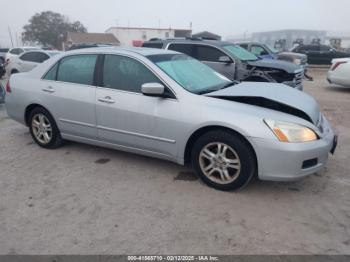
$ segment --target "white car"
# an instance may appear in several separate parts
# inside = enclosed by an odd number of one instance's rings
[[[36,50],[40,50],[42,48],[36,47],[27,46],[25,47],[16,47],[8,50],[8,51],[5,56],[5,61],[6,65],[10,61],[12,57],[16,57],[20,55],[25,52]]]
[[[350,58],[339,58],[337,59],[333,59],[332,61],[332,65],[328,73],[327,79],[330,83],[339,85],[347,87],[350,87]]]
[[[60,53],[59,51],[50,51],[38,50],[36,51],[32,51],[26,52],[16,57],[12,57],[9,62],[6,66],[6,74],[8,77],[12,74],[18,73],[21,72],[27,72],[31,70],[39,64],[42,63],[47,60],[51,57]]]

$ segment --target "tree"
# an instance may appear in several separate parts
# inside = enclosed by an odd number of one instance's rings
[[[45,12],[37,13],[31,17],[28,24],[23,27],[24,30],[23,35],[23,41],[34,42],[47,46],[51,46],[61,50],[62,47],[62,43],[66,38],[68,32],[87,32],[87,30],[82,23],[78,21],[70,22],[67,17],[55,12],[49,11],[43,11]]]

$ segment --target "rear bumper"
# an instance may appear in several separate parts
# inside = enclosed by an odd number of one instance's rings
[[[292,181],[297,180],[321,170],[326,164],[330,153],[334,153],[337,143],[337,138],[326,120],[325,120],[323,137],[319,140],[313,142],[301,143],[284,143],[277,140],[264,139],[254,138],[253,143],[257,154],[258,166],[258,175],[261,180],[282,181]]]

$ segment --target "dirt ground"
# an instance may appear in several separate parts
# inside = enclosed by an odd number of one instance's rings
[[[305,91],[316,97],[324,112],[340,136],[336,154],[330,158],[328,165],[324,170],[299,182],[281,183],[255,181],[242,191],[225,193],[210,189],[197,179],[188,169],[168,162],[71,142],[58,150],[50,151],[41,149],[33,142],[27,129],[7,117],[4,108],[0,104],[0,254],[217,254],[350,254],[350,90],[329,85],[325,80],[326,70],[313,70],[309,73],[316,78],[314,82],[305,82]]]

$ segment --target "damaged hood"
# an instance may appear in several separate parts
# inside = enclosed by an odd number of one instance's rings
[[[294,74],[298,72],[302,71],[302,67],[298,65],[288,62],[280,60],[266,59],[259,59],[261,60],[247,61],[247,62],[249,65],[257,67],[261,67],[274,69],[278,69],[283,70],[290,74]]]
[[[320,114],[320,110],[318,105],[314,98],[305,93],[283,84],[255,82],[244,82],[228,88],[206,94],[206,96],[218,98],[238,102],[271,109],[296,116],[304,119],[317,125]]]

